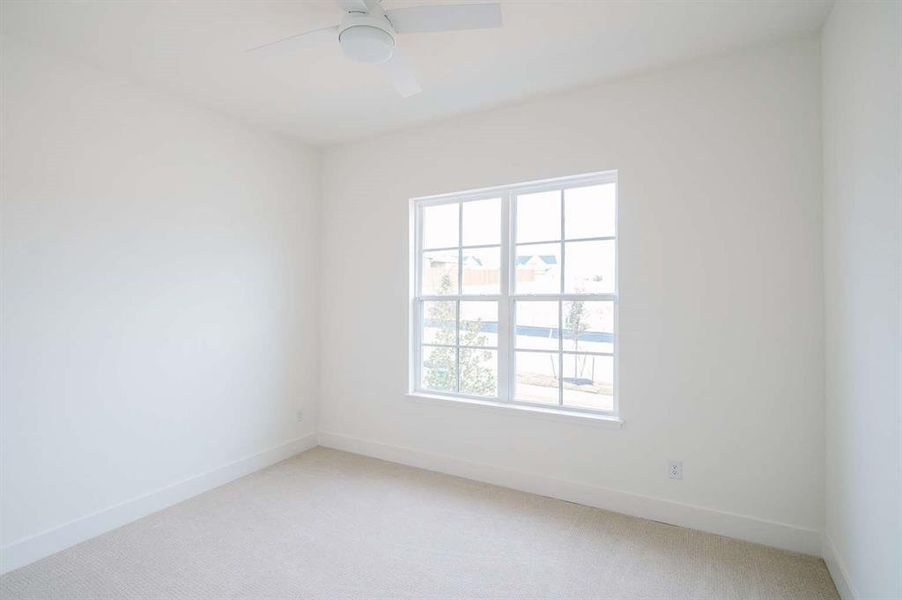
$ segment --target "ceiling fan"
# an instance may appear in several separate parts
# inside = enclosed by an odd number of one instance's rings
[[[395,36],[400,33],[420,33],[492,28],[500,27],[502,23],[501,7],[499,3],[451,5],[419,6],[386,10],[381,7],[381,0],[338,0],[338,4],[346,13],[340,24],[297,34],[249,49],[249,53],[266,56],[291,52],[313,44],[337,41],[347,57],[358,62],[378,64],[383,66],[399,94],[404,97],[412,96],[422,91],[413,70],[396,45]]]

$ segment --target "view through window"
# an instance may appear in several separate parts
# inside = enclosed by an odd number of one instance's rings
[[[616,413],[615,383],[616,271],[616,174],[611,172],[414,200],[415,283],[413,309],[412,387],[416,392],[580,411]]]

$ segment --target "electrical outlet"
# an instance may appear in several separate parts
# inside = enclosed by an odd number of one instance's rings
[[[298,410],[296,413],[296,420],[301,423],[304,419],[304,414],[302,410]]]
[[[669,464],[668,474],[670,479],[679,480],[683,479],[683,466],[682,462],[678,461],[671,461]]]

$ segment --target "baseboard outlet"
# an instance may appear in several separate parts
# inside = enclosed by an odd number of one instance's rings
[[[74,545],[215,488],[317,446],[317,434],[309,434],[304,436],[159,489],[17,541],[0,548],[0,573],[4,573],[21,567]]]
[[[825,533],[822,536],[822,555],[831,576],[842,600],[858,600],[860,597],[852,584],[852,582],[841,556],[837,551],[830,537]]]
[[[484,464],[467,461],[448,456],[366,440],[343,434],[320,432],[319,445],[456,476],[644,518],[811,555],[821,556],[821,536],[819,531],[768,520],[599,487],[589,484],[570,481]]]

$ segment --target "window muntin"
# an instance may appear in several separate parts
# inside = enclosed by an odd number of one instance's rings
[[[498,188],[490,190],[414,200],[414,267],[412,391],[458,397],[611,414],[618,412],[615,393],[617,285],[616,276],[616,174],[606,173]]]

